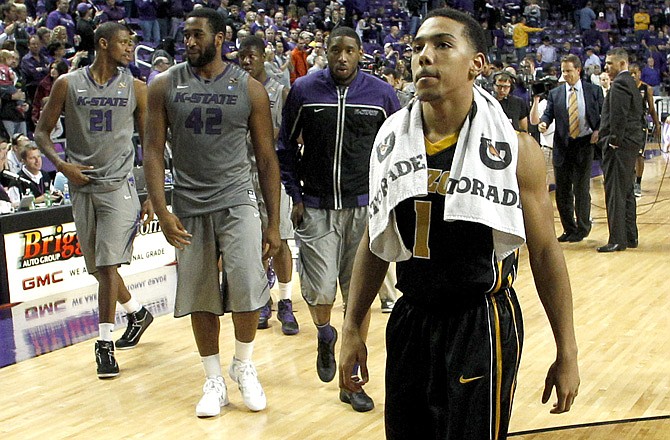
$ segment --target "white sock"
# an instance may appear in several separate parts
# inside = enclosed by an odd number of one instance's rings
[[[254,345],[254,341],[247,343],[241,342],[235,339],[235,358],[240,361],[250,361],[252,357]]]
[[[127,302],[122,304],[121,305],[128,314],[137,312],[137,311],[141,310],[142,306],[134,297],[130,297],[132,298]]]
[[[114,324],[110,323],[99,323],[99,339],[105,341],[112,341],[112,333],[114,328]]]
[[[222,376],[222,372],[220,360],[220,356],[217,352],[217,354],[208,356],[201,357],[201,361],[202,361],[205,372],[207,378]]]
[[[292,295],[292,280],[286,283],[278,282],[279,293],[278,296],[279,296],[279,300],[291,299]]]

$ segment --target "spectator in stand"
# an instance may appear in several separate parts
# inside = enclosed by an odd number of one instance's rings
[[[25,89],[28,102],[32,102],[39,83],[49,72],[49,61],[41,52],[41,44],[39,38],[36,36],[32,36],[29,41],[29,53],[21,59],[20,68],[22,74],[25,80]]]
[[[525,7],[523,15],[526,17],[528,25],[534,27],[539,27],[541,24],[541,16],[542,12],[540,7],[537,3],[537,0],[529,0],[529,4]]]
[[[13,38],[16,27],[15,23],[17,18],[17,11],[16,6],[13,2],[9,2],[0,6],[0,10],[2,14],[2,24],[0,27],[2,31],[0,34],[0,45],[4,43],[8,39],[12,40]]]
[[[601,12],[598,15],[598,17],[595,22],[595,27],[598,32],[604,33],[608,33],[610,32],[612,28],[611,24],[607,21],[605,17],[605,13]]]
[[[157,19],[157,4],[156,0],[134,0],[138,11],[138,15],[142,32],[142,37],[144,42],[154,45],[158,44],[160,40],[160,31]]]
[[[284,18],[284,16],[283,12],[279,11],[277,11],[274,16],[274,24],[277,28],[277,29],[281,31],[286,32],[288,31]]]
[[[334,9],[333,11],[332,9],[330,20],[324,22],[325,28],[326,31],[331,32],[338,27],[343,26],[343,22],[340,17],[340,13],[338,9]]]
[[[603,94],[606,98],[608,91],[609,93],[610,85],[610,78],[607,72],[602,72],[600,75],[600,87],[602,88]]]
[[[385,47],[387,43],[395,44],[399,42],[400,38],[400,32],[398,27],[396,26],[391,26],[390,29],[389,33],[384,39],[384,45]]]
[[[395,69],[399,59],[399,54],[393,47],[392,43],[386,43],[384,46],[384,66],[390,68]]]
[[[277,80],[288,89],[290,86],[290,74],[292,66],[290,64],[290,57],[286,54],[284,43],[281,41],[277,41],[275,44],[275,53],[273,61],[273,65],[281,72],[281,77]]]
[[[586,50],[586,57],[583,67],[584,65],[584,70],[586,70],[590,67],[588,66],[597,65],[598,67],[602,67],[602,64],[600,58],[596,55],[593,47],[587,47]]]
[[[152,65],[152,69],[146,81],[147,85],[159,74],[167,70],[170,66],[170,62],[168,58],[163,56],[159,56],[154,59]]]
[[[596,19],[596,15],[592,8],[592,5],[590,1],[588,1],[585,6],[581,9],[577,11],[577,15],[578,19],[579,29],[583,32],[590,29],[592,24]]]
[[[547,65],[555,63],[558,59],[558,51],[556,47],[551,44],[551,38],[548,36],[544,36],[542,39],[542,45],[539,46],[537,50],[537,61],[543,68]]]
[[[530,27],[526,25],[526,18],[522,16],[513,28],[513,41],[517,58],[517,62],[520,62],[526,55],[529,42],[529,33],[540,32],[544,30],[543,28]]]
[[[61,43],[65,46],[66,50],[65,57],[69,58],[75,55],[75,49],[73,45],[69,43],[66,27],[60,25],[55,27],[52,31],[51,36],[49,43],[56,41]],[[48,54],[48,48],[47,51]]]
[[[226,25],[226,31],[224,37],[224,41],[222,47],[222,55],[224,60],[237,63],[237,48],[236,41],[233,28],[231,25]]]
[[[57,9],[52,12],[48,15],[46,24],[47,28],[52,29],[52,30],[58,26],[64,26],[66,30],[68,43],[73,47],[75,43],[74,37],[75,35],[76,26],[72,16],[68,13],[69,7],[69,0],[58,0],[57,5]]]
[[[306,75],[309,68],[307,62],[308,53],[306,49],[306,39],[308,32],[304,31],[299,34],[296,47],[291,51],[291,63],[293,68],[289,77],[292,86],[296,79]]]
[[[648,11],[644,9],[640,9],[633,15],[634,29],[636,37],[639,41],[646,35],[649,28],[651,17]]]
[[[396,0],[393,0],[391,10],[387,15],[392,25],[397,26],[400,30],[404,26],[406,22],[407,16],[406,12],[400,7],[400,3]]]
[[[24,179],[17,181],[17,186],[21,195],[30,194],[34,196],[35,203],[43,203],[45,198],[44,195],[50,188],[52,179],[46,172],[42,172],[42,155],[39,149],[34,144],[30,143],[21,152],[22,167],[18,174]],[[23,180],[30,181],[30,184],[24,182]]]
[[[76,32],[80,39],[79,45],[77,46],[76,50],[86,52],[86,56],[82,60],[79,67],[89,65],[93,62],[94,52],[94,32],[95,28],[94,19],[94,13],[98,16],[102,14],[102,11],[93,12],[95,11],[90,3],[80,3],[77,7],[77,15]]]
[[[103,23],[109,21],[115,21],[124,23],[126,16],[126,10],[121,2],[117,3],[116,0],[105,0],[105,4],[101,8],[102,13],[96,16],[97,23]]]
[[[169,2],[169,9],[170,25],[169,36],[173,38],[176,41],[182,41],[183,37],[183,23],[187,7],[184,0],[173,0]],[[192,7],[192,3],[188,0],[188,7]]]
[[[653,57],[647,58],[647,63],[641,71],[640,80],[645,83],[651,87],[653,91],[653,95],[660,96],[661,92],[661,87],[662,77],[660,69],[655,67],[655,61]]]
[[[627,2],[627,0],[619,0],[619,4],[617,7],[617,25],[620,33],[624,35],[623,29],[630,28],[632,23],[633,15],[632,8]]]
[[[662,9],[659,5],[655,5],[657,6],[653,8],[653,13],[651,9],[650,10],[651,18],[650,25],[654,25],[657,29],[661,29],[664,25],[668,24],[665,16],[663,13]]]
[[[62,61],[53,61],[50,66],[50,74],[48,75],[40,82],[34,97],[32,107],[31,116],[33,123],[37,124],[42,108],[49,96],[54,82],[60,76],[68,72],[69,70],[68,65]]]
[[[14,40],[16,45],[16,50],[18,51],[21,58],[28,52],[28,42],[31,35],[34,31],[34,29],[27,21],[27,9],[25,4],[21,3],[15,3],[16,13],[16,19],[13,24],[14,31],[12,35],[7,37]]]

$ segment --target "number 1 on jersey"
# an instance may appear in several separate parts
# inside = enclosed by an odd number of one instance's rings
[[[415,229],[415,236],[413,252],[414,257],[429,259],[430,257],[430,250],[428,242],[429,239],[431,218],[432,202],[429,201],[415,200],[414,204],[414,208],[416,216]]]

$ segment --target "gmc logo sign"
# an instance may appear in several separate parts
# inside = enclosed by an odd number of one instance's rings
[[[57,283],[63,281],[62,270],[60,270],[52,273],[48,273],[41,276],[40,275],[33,277],[27,278],[22,281],[23,290],[29,290]]]

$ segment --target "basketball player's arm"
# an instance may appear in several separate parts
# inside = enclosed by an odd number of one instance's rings
[[[367,319],[371,305],[375,298],[381,286],[388,269],[389,263],[381,259],[371,252],[369,246],[369,233],[367,227],[358,247],[354,263],[346,312],[343,326],[339,370],[339,386],[353,392],[359,392],[364,384],[368,382],[369,376],[367,365],[367,349],[365,343],[365,336],[369,319]],[[360,366],[361,377],[352,376],[352,372],[356,363]]]
[[[169,243],[176,248],[181,249],[190,244],[191,235],[186,230],[177,217],[168,210],[164,190],[164,153],[168,121],[165,103],[165,98],[169,82],[167,74],[163,73],[155,77],[148,88],[147,107],[152,117],[147,119],[144,130],[145,144],[143,149],[144,155],[144,170],[149,196],[164,235]]]
[[[134,88],[137,105],[134,113],[135,121],[140,141],[140,145],[144,146],[145,137],[144,134],[147,106],[147,87],[145,83],[137,79],[134,79]],[[149,197],[143,202],[140,216],[143,220],[144,225],[148,225],[153,220],[154,214],[153,206]]]
[[[653,135],[656,136],[660,135],[661,127],[656,109],[654,104],[653,95],[653,91],[651,87],[647,87],[646,92],[647,106],[648,108],[654,124],[654,130]]]
[[[36,128],[34,138],[36,143],[42,152],[55,166],[57,170],[61,172],[67,177],[68,181],[77,186],[83,186],[89,183],[89,177],[82,173],[82,170],[88,170],[94,167],[66,162],[56,152],[50,136],[58,121],[64,108],[67,97],[68,83],[65,77],[61,76],[54,82],[49,99],[44,107]]]
[[[551,326],[557,349],[556,359],[549,368],[541,401],[545,404],[551,396],[552,388],[556,388],[557,400],[550,413],[562,413],[568,411],[577,395],[580,381],[577,360],[577,347],[573,319],[572,294],[566,265],[561,248],[556,240],[552,206],[546,187],[544,157],[536,142],[528,134],[520,134],[517,171],[531,268],[537,290]]]
[[[251,103],[251,111],[249,119],[249,127],[258,169],[259,181],[268,216],[268,226],[263,232],[263,258],[266,259],[275,255],[281,243],[279,230],[280,182],[279,165],[274,145],[274,133],[270,108],[270,101],[263,85],[250,77],[248,84],[248,90]]]

